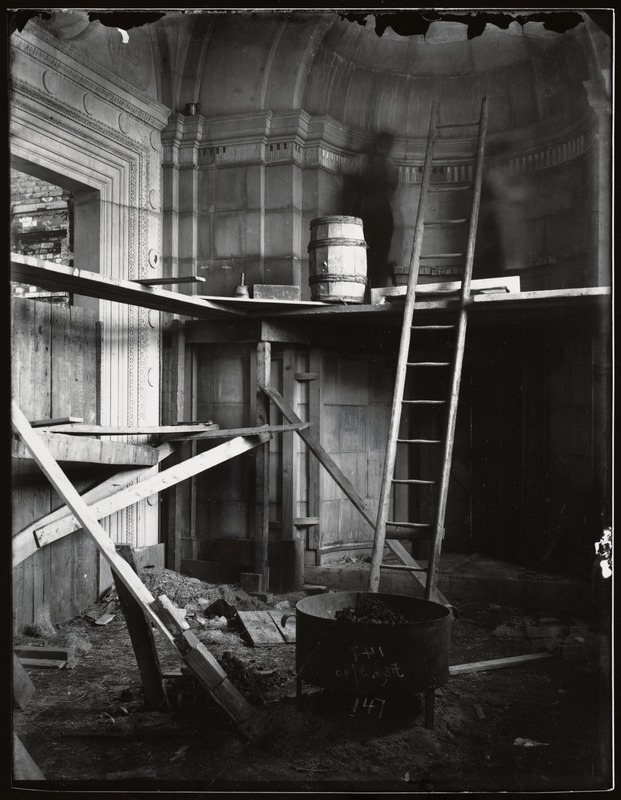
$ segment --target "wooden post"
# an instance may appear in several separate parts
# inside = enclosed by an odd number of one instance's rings
[[[269,588],[268,549],[269,537],[269,448],[267,444],[257,451],[255,463],[255,573],[262,575],[262,591],[267,592]],[[267,342],[258,342],[256,352],[256,425],[269,424],[269,400],[261,390],[261,386],[269,386],[271,379],[271,344]]]
[[[293,523],[294,513],[295,491],[294,456],[294,432],[283,433],[281,441],[282,455],[282,510],[281,514],[282,526],[281,536],[283,540],[291,540],[295,538],[295,531]],[[294,407],[294,392],[296,384],[294,377],[295,368],[294,359],[295,355],[292,347],[284,347],[282,365],[283,366],[282,379],[283,396],[290,405]]]
[[[308,458],[308,516],[319,518],[319,522],[314,528],[310,528],[308,532],[308,544],[309,550],[315,550],[315,565],[319,567],[322,538],[321,520],[320,465],[317,458]],[[308,418],[317,437],[320,441],[322,406],[322,376],[323,362],[322,351],[318,348],[311,348],[309,356],[309,368],[310,372],[319,374],[319,379],[309,382],[308,389],[309,414]],[[312,450],[308,446],[309,454]]]
[[[114,580],[120,603],[127,625],[143,686],[145,702],[150,708],[163,708],[167,706],[167,696],[163,685],[159,661],[151,627],[142,608],[136,601],[117,575],[113,572]],[[116,544],[116,550],[137,574],[137,570],[133,555],[133,549],[131,544]]]

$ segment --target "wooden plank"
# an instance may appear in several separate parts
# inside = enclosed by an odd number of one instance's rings
[[[496,669],[516,666],[525,663],[543,659],[553,657],[553,653],[546,651],[528,654],[518,656],[481,661],[449,666],[449,675],[455,675],[473,672]]]
[[[69,647],[39,646],[15,645],[12,650],[19,658],[38,659],[51,659],[60,660],[67,662],[71,665],[75,662],[76,656],[74,648]]]
[[[116,551],[114,545],[58,465],[34,432],[16,403],[12,400],[12,424],[22,437],[31,451],[33,456],[56,490],[78,519],[83,527],[95,541],[103,556],[148,616],[178,652],[183,634],[187,633],[174,617],[165,624],[155,610],[155,599],[128,564]],[[252,718],[254,710],[231,684],[230,691],[211,694],[246,734],[250,728],[242,726]],[[210,688],[207,678],[214,672],[212,665],[213,658],[202,645],[186,662],[197,676]],[[157,608],[162,609],[161,596]]]
[[[286,643],[295,643],[296,639],[296,631],[295,616],[287,620],[284,626],[282,624],[282,620],[285,615],[281,612],[269,610],[268,612]]]
[[[54,290],[63,290],[83,295],[198,318],[207,319],[215,317],[244,316],[244,312],[212,301],[204,297],[178,294],[167,290],[144,287],[133,281],[112,279],[93,272],[61,265],[29,256],[11,253],[11,280],[32,284]]]
[[[89,513],[97,519],[101,519],[193,476],[263,444],[269,440],[271,434],[260,434],[255,437],[239,437],[202,453],[180,464],[175,465],[96,503],[89,507]],[[81,527],[78,520],[73,515],[36,529],[34,534],[40,547],[58,539]]]
[[[471,291],[496,289],[500,292],[520,293],[520,276],[501,276],[492,278],[476,279],[471,282]],[[427,294],[459,292],[463,282],[459,281],[443,281],[435,283],[419,283],[416,288],[418,296]],[[394,286],[392,287],[383,287],[371,289],[371,304],[382,303],[395,299],[404,299],[406,294],[407,286]]]
[[[46,779],[43,774],[24,746],[17,734],[13,731],[13,779],[16,781],[42,781]]]
[[[18,657],[23,666],[44,668],[61,669],[65,667],[67,663],[65,659],[32,658],[25,657]]]
[[[36,428],[42,427],[43,428],[49,428],[60,425],[65,425],[73,423],[83,423],[83,418],[75,416],[67,416],[54,419],[31,420],[30,423],[31,427]]]
[[[133,279],[134,282],[144,286],[164,285],[177,284],[202,283],[207,281],[204,277],[196,275],[190,275],[186,276],[168,277],[155,278]]]
[[[254,646],[270,646],[283,645],[285,641],[279,627],[276,624],[268,611],[238,611],[237,615],[250,639],[250,643]]]
[[[39,549],[35,536],[35,530],[62,519],[71,516],[71,511],[65,506],[27,525],[28,526],[12,537],[12,562],[14,567],[21,563]],[[99,484],[91,490],[80,496],[89,506],[108,497],[141,478],[155,474],[157,466],[149,468],[139,468],[118,473]],[[158,462],[162,460],[173,452],[173,446],[169,444],[162,444],[157,449]]]
[[[136,602],[121,580],[114,574],[115,583],[120,605],[126,621],[143,687],[145,702],[149,708],[160,708],[167,705],[167,697],[163,684],[159,661],[151,626],[140,604]],[[133,554],[133,548],[128,544],[116,544],[116,550],[137,574],[137,569]]]
[[[269,586],[268,548],[269,542],[269,447],[263,447],[256,455],[255,466],[255,572],[262,576],[262,591],[268,592]],[[262,386],[269,383],[271,379],[271,345],[266,342],[258,342],[256,349],[256,385],[255,389],[256,411],[256,422],[258,426],[269,424],[269,403],[260,390]],[[292,422],[301,422],[297,419]]]
[[[277,433],[286,434],[286,433],[309,427],[310,423],[301,422],[296,424],[266,425],[229,429],[223,429],[211,430],[199,433],[193,433],[182,435],[174,435],[165,434],[158,438],[167,441],[182,441],[212,440],[225,439],[240,436],[249,436],[261,433]]]
[[[130,426],[120,425],[113,425],[109,426],[80,424],[76,423],[66,424],[58,423],[49,433],[70,434],[74,436],[119,436],[148,435],[189,434],[214,433],[219,432],[219,426],[212,422],[155,426],[153,425],[134,425]],[[44,433],[48,426],[39,426]]]
[[[16,653],[13,653],[12,676],[12,690],[13,708],[23,709],[28,705],[35,693],[35,687]]]
[[[158,462],[152,446],[121,442],[105,441],[83,437],[79,438],[66,434],[47,432],[43,432],[40,437],[56,461],[69,462],[137,466],[150,466]],[[15,458],[24,459],[30,458],[29,451],[20,441],[13,438],[12,443],[11,456]]]

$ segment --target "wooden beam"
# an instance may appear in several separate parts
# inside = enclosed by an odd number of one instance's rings
[[[157,455],[151,446],[124,442],[106,441],[95,438],[78,438],[71,435],[45,431],[40,434],[42,440],[49,451],[56,461],[86,463],[135,466],[150,466],[157,463]],[[15,438],[12,440],[11,457],[21,459],[31,459],[30,450],[21,442]]]
[[[211,440],[224,439],[240,436],[249,436],[256,435],[260,433],[271,433],[269,434],[292,432],[309,427],[311,423],[305,423],[301,422],[296,424],[268,425],[231,429],[220,429],[193,434],[177,435],[165,434],[161,438],[166,441],[191,441],[211,439]]]
[[[206,278],[196,275],[187,275],[189,276],[183,276],[154,278],[134,279],[132,281],[143,286],[185,284],[206,282]]]
[[[375,527],[375,521],[367,509],[365,501],[357,491],[351,482],[342,472],[336,463],[310,431],[305,429],[298,432],[311,451],[371,527]],[[263,390],[279,409],[285,419],[291,422],[299,421],[299,419],[274,387],[262,386]],[[386,540],[387,544],[399,558],[403,558],[404,553],[407,558],[407,562],[413,569],[411,574],[422,586],[426,586],[426,578],[420,576],[417,570],[422,570],[420,566],[405,550],[392,540]],[[436,589],[436,596],[441,603],[450,607],[450,602]]]
[[[536,653],[528,654],[518,656],[481,661],[449,666],[449,674],[454,675],[487,670],[510,667],[537,660],[553,657],[553,653],[546,651]]]
[[[71,423],[83,423],[83,418],[75,416],[68,416],[54,419],[46,419],[30,421],[31,427],[44,427],[42,428],[52,427],[60,425],[65,425]]]
[[[322,465],[348,497],[348,498],[372,527],[374,522],[366,507],[365,501],[359,494],[351,482],[342,472],[336,463],[319,442],[311,431],[306,429],[301,429],[298,433]],[[279,410],[287,421],[292,423],[301,421],[275,388],[263,384],[262,389]]]
[[[269,587],[268,547],[269,539],[269,447],[264,447],[257,454],[255,462],[255,572],[262,576],[262,591],[267,592]],[[269,402],[261,392],[261,387],[265,384],[269,384],[271,377],[271,345],[267,342],[258,342],[256,349],[256,422],[258,426],[269,424]],[[302,422],[297,419],[291,422]]]
[[[215,447],[196,456],[162,471],[151,477],[127,488],[89,507],[90,512],[96,519],[101,519],[202,472],[267,442],[272,437],[267,433],[262,433],[252,438],[239,437]],[[82,527],[76,517],[72,516],[36,529],[34,533],[40,548]]]
[[[167,705],[167,697],[163,684],[160,666],[151,626],[140,604],[136,602],[121,580],[113,573],[116,588],[121,608],[126,622],[143,687],[145,703],[149,708],[161,708]],[[117,551],[137,574],[137,570],[133,555],[133,549],[130,544],[120,543],[115,546]]]
[[[245,316],[243,311],[223,306],[199,296],[184,295],[162,289],[155,290],[128,280],[114,280],[94,272],[65,266],[28,256],[11,253],[11,280],[35,285],[50,289],[67,291],[87,296],[203,319],[215,317]]]
[[[12,562],[13,568],[21,563],[39,549],[35,536],[35,530],[66,518],[72,517],[70,509],[63,505],[63,507],[35,521],[12,537]],[[81,496],[84,501],[91,506],[97,502],[106,498],[138,480],[152,475],[157,472],[157,465],[151,467],[128,470],[115,474]],[[161,461],[173,452],[173,446],[169,444],[162,444],[156,450],[158,461]]]
[[[111,568],[117,572],[136,600],[144,605],[149,610],[154,601],[153,597],[126,562],[117,554],[113,543],[48,450],[42,437],[34,433],[18,406],[12,400],[12,425],[22,438],[37,463],[83,528],[89,532]],[[172,641],[174,639],[166,628],[166,636]],[[159,620],[154,614],[156,624],[161,625]]]
[[[128,564],[117,552],[113,543],[32,428],[16,403],[12,400],[12,424],[27,445],[37,463],[88,534],[92,537],[107,562],[135,599],[143,608],[149,620],[157,626],[194,673],[207,688],[213,698],[229,715],[247,736],[253,725],[254,710],[230,682],[213,657],[204,646],[187,641],[188,632],[179,625],[165,624],[156,612],[155,599]]]
[[[47,426],[41,426],[42,431],[52,433],[70,434],[74,436],[137,436],[204,433],[219,430],[219,426],[211,421],[203,423],[190,423],[186,424],[153,426],[145,425],[135,425],[131,426],[123,425],[94,425],[71,423],[73,424],[59,424],[47,431]]]

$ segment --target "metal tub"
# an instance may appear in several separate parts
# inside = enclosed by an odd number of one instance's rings
[[[360,696],[397,697],[432,691],[446,683],[449,677],[448,663],[451,617],[449,609],[437,603],[405,596],[376,593],[372,595],[406,618],[408,622],[394,623],[352,622],[335,619],[337,610],[355,607],[361,592],[341,592],[306,597],[296,604],[296,666],[299,692],[303,681],[328,689]]]

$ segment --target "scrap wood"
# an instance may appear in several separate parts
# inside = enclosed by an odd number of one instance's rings
[[[284,644],[285,640],[280,628],[275,622],[269,611],[238,611],[238,617],[253,646],[271,646]]]
[[[238,437],[177,464],[88,507],[89,513],[96,519],[101,519],[204,471],[263,444],[271,438],[271,434],[263,433],[251,438]],[[56,522],[38,528],[34,531],[38,545],[43,546],[82,527],[79,520],[73,515]]]
[[[12,423],[37,463],[86,532],[92,537],[107,562],[135,599],[142,607],[147,616],[162,632],[177,652],[186,662],[195,675],[206,685],[212,697],[229,715],[245,735],[253,736],[256,732],[255,710],[231,683],[225,675],[221,678],[222,670],[207,649],[201,644],[188,643],[187,638],[190,634],[172,621],[165,625],[156,610],[154,598],[128,563],[117,552],[114,544],[43,443],[31,427],[16,403],[12,400]]]
[[[28,705],[35,693],[35,687],[21,662],[14,651],[13,656],[12,687],[13,708],[23,709]]]
[[[45,780],[45,777],[15,732],[13,734],[13,776],[16,781],[22,781]]]
[[[467,673],[515,666],[523,663],[553,657],[552,653],[547,651],[510,657],[461,664],[457,665],[449,666],[449,674],[454,675]]]
[[[22,657],[18,657],[23,666],[34,667],[47,668],[62,669],[66,667],[67,663],[65,660],[59,659],[33,658]]]
[[[12,538],[12,565],[16,566],[40,549],[35,536],[35,530],[42,528],[51,523],[56,522],[64,518],[72,518],[71,510],[65,506],[45,516],[26,527]],[[124,470],[105,480],[81,496],[88,506],[106,498],[140,479],[157,473],[157,465]],[[157,457],[158,463],[172,453],[174,449],[173,445],[167,443],[160,445],[157,449]],[[68,529],[64,535],[68,534],[72,531]]]
[[[282,612],[274,611],[268,611],[268,612],[280,632],[286,643],[294,643],[296,640],[296,634],[295,615],[292,613],[283,616]],[[283,626],[283,620],[285,620],[285,624]]]

